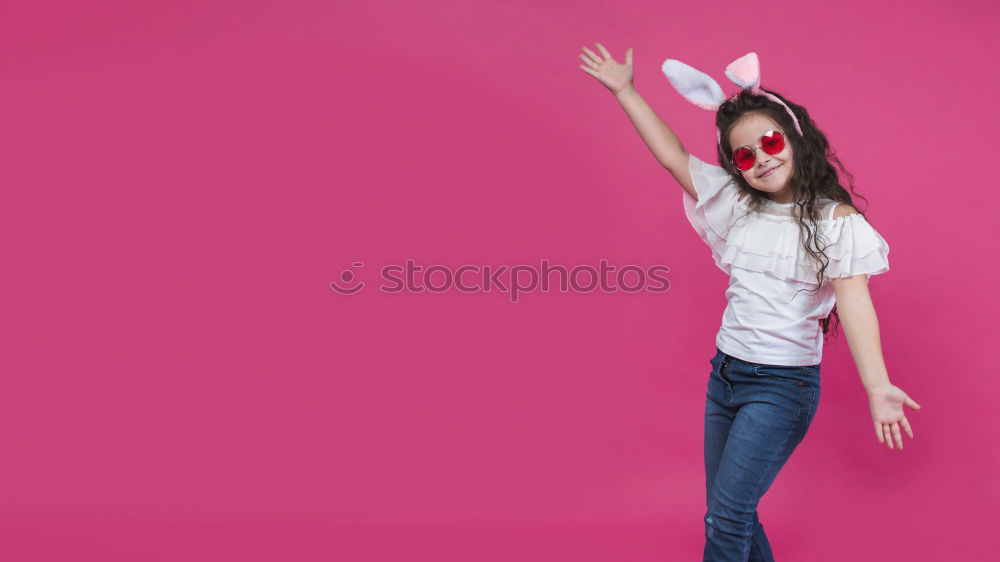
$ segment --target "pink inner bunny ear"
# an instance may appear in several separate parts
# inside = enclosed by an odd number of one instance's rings
[[[673,59],[666,59],[662,66],[662,70],[673,86],[684,98],[703,109],[715,111],[726,99],[721,87],[715,80],[706,74],[680,61]]]
[[[727,66],[725,72],[728,78],[735,83],[743,88],[756,89],[760,83],[760,71],[759,60],[755,52],[751,52],[733,61]]]

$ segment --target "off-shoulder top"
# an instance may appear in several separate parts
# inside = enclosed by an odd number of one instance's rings
[[[826,198],[819,202],[820,220],[809,223],[816,231],[820,246],[829,260],[821,285],[816,282],[821,264],[806,251],[800,238],[801,229],[793,215],[794,204],[781,204],[768,200],[761,212],[754,211],[739,197],[740,191],[724,168],[706,163],[690,154],[689,168],[698,197],[696,201],[685,189],[683,197],[685,215],[702,240],[710,247],[716,265],[731,277],[726,294],[727,304],[716,340],[717,347],[726,353],[749,362],[790,366],[815,365],[821,363],[823,346],[820,320],[828,316],[835,303],[835,295],[831,279],[866,274],[866,281],[873,275],[889,271],[887,243],[862,215],[856,213],[837,218],[833,216],[838,202]]]

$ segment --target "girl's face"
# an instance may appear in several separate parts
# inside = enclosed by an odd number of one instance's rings
[[[767,194],[776,203],[788,203],[793,201],[789,182],[794,170],[794,162],[791,144],[783,128],[769,117],[758,113],[750,113],[740,119],[730,131],[730,144],[734,150],[744,145],[752,149],[756,156],[755,165],[746,171],[740,170],[733,164],[733,168],[744,177],[745,181],[752,187]],[[767,154],[759,145],[763,134],[771,130],[779,131],[786,137],[784,148],[777,154]]]

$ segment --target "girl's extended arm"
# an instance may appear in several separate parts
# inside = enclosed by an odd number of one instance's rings
[[[901,425],[911,440],[914,436],[903,410],[904,405],[913,409],[921,409],[902,389],[891,384],[882,354],[878,321],[868,288],[866,274],[861,274],[850,277],[833,279],[839,318],[844,328],[849,347],[868,397],[870,409],[878,440],[893,450],[893,440],[901,451],[904,444],[900,432]]]
[[[617,63],[611,55],[600,43],[595,43],[603,55],[599,55],[583,46],[584,54],[579,55],[585,64],[579,66],[582,70],[595,77],[612,92],[648,147],[660,164],[664,166],[693,198],[698,199],[688,167],[689,156],[680,141],[670,128],[661,120],[633,86],[632,48],[627,49],[625,65]]]

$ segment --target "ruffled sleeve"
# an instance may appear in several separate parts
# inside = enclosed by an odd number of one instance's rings
[[[820,222],[825,243],[830,245],[823,249],[829,260],[824,276],[829,279],[842,278],[866,273],[866,281],[873,275],[888,272],[889,268],[888,258],[889,247],[886,241],[860,213],[848,215]]]
[[[723,168],[706,163],[689,153],[689,171],[699,199],[695,200],[686,190],[682,190],[685,216],[699,236],[711,249],[717,266],[729,274],[729,267],[721,260],[726,248],[726,241],[729,236],[735,212],[735,206],[739,192],[729,175]]]

